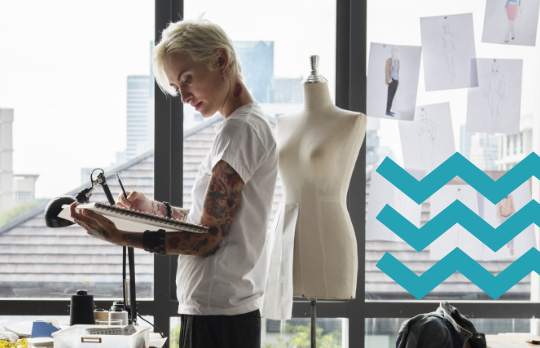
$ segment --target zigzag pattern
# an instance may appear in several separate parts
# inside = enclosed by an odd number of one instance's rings
[[[464,157],[458,151],[419,182],[411,175],[388,157],[378,167],[376,171],[418,204],[423,202],[455,177],[458,176],[465,181],[490,201],[495,204],[512,192],[526,180],[533,176],[540,179],[540,158],[537,154],[533,152],[520,162],[503,176],[496,181],[492,179]]]
[[[377,267],[418,299],[422,298],[458,270],[467,278],[494,299],[497,299],[526,276],[533,271],[540,274],[540,253],[537,249],[532,248],[498,275],[494,276],[488,271],[471,258],[459,248],[455,248],[454,250],[420,276],[418,276],[388,252],[385,254],[377,264]]]
[[[471,210],[464,204],[458,200],[456,200],[436,216],[431,218],[423,227],[418,228],[390,206],[387,204],[377,216],[377,219],[416,250],[421,251],[442,235],[455,224],[458,223],[472,234],[484,244],[494,251],[498,250],[533,223],[540,226],[540,205],[537,201],[533,200],[518,211],[505,222],[497,228],[494,228]]]

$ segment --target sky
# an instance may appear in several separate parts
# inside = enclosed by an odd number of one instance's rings
[[[0,1],[0,48],[3,53],[0,57],[0,108],[14,108],[13,139],[13,169],[15,173],[40,174],[36,184],[36,198],[51,198],[65,193],[80,185],[80,169],[84,167],[107,167],[116,161],[116,153],[126,149],[126,88],[128,75],[148,75],[150,71],[150,42],[154,37],[154,0],[98,0],[91,3],[65,0]],[[300,77],[310,74],[309,56],[316,53],[321,57],[319,71],[330,81],[329,85],[332,95],[335,88],[335,7],[333,1],[304,1],[282,2],[288,6],[279,6],[274,2],[257,2],[244,0],[236,3],[234,8],[224,1],[185,1],[185,18],[202,16],[221,25],[233,40],[275,40],[275,75],[281,77]]]
[[[13,168],[15,173],[40,174],[36,187],[36,198],[58,196],[80,185],[80,168],[85,167],[107,167],[116,160],[116,153],[126,149],[126,87],[128,75],[148,75],[150,71],[150,42],[154,37],[154,0],[99,0],[89,3],[65,0],[0,1],[0,108],[14,108],[13,139]],[[327,78],[332,96],[335,90],[335,0],[260,1],[244,0],[230,2],[211,0],[185,0],[185,18],[204,17],[221,25],[233,40],[274,40],[275,77],[304,77],[310,73],[309,56],[315,54],[320,56],[319,72]],[[373,0],[368,2],[368,34],[366,52],[368,56],[370,42],[404,45],[421,45],[419,17],[449,14],[473,13],[477,57],[495,58],[524,58],[522,114],[533,113],[535,81],[537,75],[538,49],[534,47],[505,46],[481,42],[485,1],[468,1],[419,0],[414,2]],[[466,122],[467,89],[435,92],[425,92],[423,69],[421,65],[416,105],[450,102],[456,147],[459,151],[459,127]],[[401,147],[397,122],[381,120],[380,145],[392,148],[398,162],[402,164]]]

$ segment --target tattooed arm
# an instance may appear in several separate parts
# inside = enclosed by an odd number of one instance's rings
[[[175,232],[167,232],[165,236],[166,254],[175,254],[198,255],[207,256],[212,254],[217,249],[223,238],[228,232],[231,224],[240,202],[244,183],[239,174],[226,162],[222,160],[216,164],[212,171],[212,175],[205,196],[202,215],[199,224],[204,225],[209,227],[209,232],[205,233]],[[119,244],[142,248],[142,234],[126,232],[121,231],[121,241]]]

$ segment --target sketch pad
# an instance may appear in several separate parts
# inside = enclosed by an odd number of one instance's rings
[[[91,210],[108,218],[112,221],[119,230],[131,232],[143,232],[147,230],[152,230],[163,229],[166,231],[180,231],[196,233],[205,233],[209,229],[205,226],[183,222],[175,219],[170,219],[132,210],[111,205],[107,203],[95,202],[85,204],[81,204],[76,207],[77,213],[84,209]],[[59,217],[73,222],[70,211],[70,205],[64,205]]]

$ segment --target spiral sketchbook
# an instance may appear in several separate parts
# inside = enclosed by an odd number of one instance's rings
[[[83,209],[91,210],[104,216],[111,220],[119,230],[133,232],[143,232],[147,230],[152,230],[163,229],[166,231],[180,231],[196,233],[204,233],[208,231],[208,227],[184,222],[175,219],[171,219],[120,207],[101,202],[91,202],[93,203],[81,204],[76,207],[77,212]],[[73,222],[70,211],[70,205],[64,205],[62,211],[58,216],[62,218]]]

